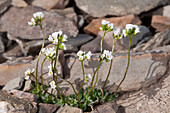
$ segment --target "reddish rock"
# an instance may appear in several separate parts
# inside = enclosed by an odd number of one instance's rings
[[[122,27],[122,28],[125,27],[126,24],[133,24],[140,25],[141,23],[140,19],[136,16],[134,15],[129,15],[125,16],[119,17],[106,18],[100,19],[96,19],[92,20],[92,21],[89,25],[84,28],[84,31],[89,34],[92,34],[97,35],[100,30],[99,28],[101,27],[101,22],[103,19],[109,21],[117,26]]]
[[[15,7],[27,7],[29,5],[23,0],[12,0],[12,5]]]
[[[152,18],[152,22],[151,26],[157,30],[158,31],[170,30],[170,18],[165,17],[158,15],[154,15]]]

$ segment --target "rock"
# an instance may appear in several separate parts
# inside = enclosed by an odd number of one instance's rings
[[[79,47],[84,44],[88,42],[93,39],[93,37],[89,35],[85,34],[78,34],[77,37],[73,37],[68,39],[69,40],[65,42],[66,48],[68,48],[64,51],[67,52],[77,52],[78,51],[78,47]]]
[[[0,54],[0,63],[4,63],[7,59],[5,58]]]
[[[53,113],[60,107],[56,104],[51,104],[39,103],[39,109],[38,113]]]
[[[170,40],[169,36],[170,38],[170,30],[165,30],[167,31],[163,31],[154,35],[149,41],[143,44],[138,46],[133,50],[138,51],[152,50],[158,47],[165,46],[169,44]]]
[[[81,46],[81,50],[86,51],[86,52],[90,51],[94,53],[94,52],[97,53],[95,52],[100,52],[100,48],[101,50],[100,45],[103,34],[103,31],[99,31],[98,36],[93,40]],[[112,50],[113,42],[113,31],[106,33],[105,37],[103,41],[103,50],[110,50],[110,51]],[[122,50],[125,48],[123,47],[125,46],[121,45],[120,40],[117,40],[115,47],[115,52],[117,52],[118,50]]]
[[[169,75],[168,73],[164,76],[154,84],[148,87],[135,92],[130,92],[123,94],[119,100],[117,100],[117,103],[118,105],[122,105],[122,109],[123,107],[125,111],[124,113],[154,113],[152,112],[159,113],[169,113],[170,109],[170,100],[169,102],[170,93],[169,95],[170,89],[170,73]]]
[[[32,102],[37,102],[37,96],[32,93],[29,93],[17,90],[12,90],[11,89],[10,94],[12,94],[17,97],[20,98],[26,99]]]
[[[128,16],[116,17],[108,18],[104,18],[104,20],[110,21],[111,23],[115,24],[115,26],[124,28],[126,24],[133,24],[140,25],[141,23],[140,19],[136,16],[132,15],[126,15]],[[101,27],[101,22],[103,19],[94,19],[89,25],[84,28],[84,32],[86,32],[88,34],[92,34],[97,35],[100,30],[99,28]]]
[[[163,16],[169,18],[170,18],[170,12],[169,14],[170,10],[170,5],[168,5],[164,7],[163,10]]]
[[[139,33],[132,38],[131,47],[135,47],[139,42],[140,41],[144,39],[145,37],[150,35],[151,33],[149,29],[147,27],[143,26],[139,26],[140,30],[140,33]],[[129,37],[125,37],[127,38],[123,38],[121,41],[121,44],[126,48],[128,48],[129,44]]]
[[[23,91],[29,91],[31,89],[32,85],[31,84],[31,80],[27,80],[26,82],[25,80],[25,83]]]
[[[0,67],[0,79],[1,77],[0,81],[0,85],[2,86],[4,85],[11,80],[18,77],[24,77],[24,73],[28,68],[30,64],[28,63],[13,63],[11,64],[7,63],[5,64],[1,64]]]
[[[60,108],[56,113],[82,113],[84,112],[80,109],[75,107],[71,107],[67,105],[65,105],[65,106]]]
[[[0,14],[1,14],[6,11],[11,4],[11,0],[1,0],[0,3]]]
[[[113,102],[104,103],[103,105],[100,105],[94,109],[94,111],[89,112],[91,113],[118,113],[116,112],[118,109],[118,104],[117,106],[116,102],[113,101]]]
[[[77,36],[78,32],[78,30],[76,26],[75,27],[74,22],[69,19],[62,16],[57,13],[53,12],[47,12],[37,7],[27,6],[29,7],[23,8],[18,8],[12,7],[4,14],[0,20],[0,22],[1,26],[0,31],[7,31],[12,34],[12,36],[16,37],[20,37],[22,39],[42,39],[43,37],[43,35],[39,27],[35,27],[29,26],[27,22],[30,21],[33,16],[32,15],[36,12],[41,11],[43,12],[45,16],[43,21],[42,24],[45,31],[45,34],[46,38],[55,31],[57,31],[61,30],[70,37],[73,36],[73,37]],[[21,17],[17,19],[14,18],[17,17]]]
[[[106,0],[108,1],[103,0],[97,1],[99,0],[92,0],[94,1],[89,0],[83,1],[85,0],[75,0],[77,7],[94,17],[103,17],[109,15],[115,15],[117,16],[131,14],[137,14],[137,15],[143,12],[145,12],[157,7],[161,5],[164,5],[168,3],[170,1],[168,0],[163,0],[165,1],[159,0],[150,0],[140,1],[142,0],[128,1],[129,2],[122,0],[118,0],[120,1],[114,0]],[[127,9],[128,7],[128,11]]]
[[[25,99],[21,99],[15,96],[10,95],[7,91],[3,90],[5,91],[0,91],[0,105],[1,103],[0,109],[1,107],[0,111],[3,111],[3,113],[5,112],[10,113],[36,113],[37,111],[37,107],[35,103],[34,102],[30,102],[30,101]]]
[[[15,7],[27,7],[29,5],[23,0],[12,0],[12,5]]]
[[[24,78],[22,77],[18,77],[16,78],[15,78],[11,80],[4,86],[2,90],[8,90],[17,89],[21,89],[23,86]]]
[[[165,17],[157,15],[155,15],[152,17],[152,21],[151,26],[157,30],[158,31],[170,30],[170,18]]]
[[[55,9],[62,9],[66,7],[68,5],[69,1],[70,0],[47,0],[49,1],[45,0],[34,0],[32,3],[33,6],[37,6],[47,10],[53,9],[57,8]]]
[[[133,91],[141,88],[146,87],[154,83],[161,77],[165,74],[168,69],[167,65],[169,58],[169,56],[167,52],[158,52],[154,51],[156,52],[152,52],[142,53],[143,52],[135,53],[131,54],[131,61],[129,69],[127,75],[126,79],[120,87],[119,92]],[[113,92],[122,79],[123,78],[127,63],[127,55],[123,54],[122,55],[114,57],[113,61],[112,70],[109,77],[106,87],[109,91]],[[72,57],[69,59],[67,59],[65,65],[64,70],[68,70],[65,72],[65,77],[69,78],[67,80],[76,85],[76,89],[78,89],[79,88],[82,81],[82,73],[81,64],[78,59]],[[101,86],[102,87],[106,78],[110,64],[111,63],[102,62],[102,64],[99,71],[99,76],[97,86]],[[99,55],[93,56],[92,60],[86,61],[84,61],[85,73],[88,74],[93,74],[93,73],[95,69],[98,65],[98,58],[95,58]],[[67,85],[63,85],[64,89],[66,89],[65,95],[66,93],[70,93],[72,92],[72,88],[71,88]]]
[[[3,37],[0,36],[0,53],[3,53],[5,51],[5,47],[3,42],[2,39]]]
[[[64,16],[68,18],[69,18],[75,22],[75,26],[77,23],[77,16],[72,6],[71,8],[59,9],[54,9],[50,11],[55,12]]]

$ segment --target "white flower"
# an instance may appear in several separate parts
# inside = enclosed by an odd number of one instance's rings
[[[79,60],[83,60],[85,58],[83,56],[79,56]]]
[[[25,77],[26,80],[29,80],[30,77],[27,75]]]
[[[104,25],[109,24],[111,22],[104,20],[102,20],[101,24]]]
[[[58,34],[58,32],[54,32],[53,34],[52,32],[52,37],[55,39],[59,38],[58,37],[59,32]]]
[[[85,56],[84,54],[84,58],[88,60],[90,59],[90,57],[87,53]]]
[[[104,50],[103,54],[108,54],[110,52],[108,50]]]
[[[63,37],[63,42],[67,41],[67,37],[68,39],[67,35],[64,34]]]
[[[124,28],[122,31],[122,34],[125,38],[127,36],[126,31]]]
[[[102,54],[101,56],[102,60],[105,56],[105,54]]]
[[[65,51],[66,49],[66,47],[64,43],[61,43],[61,47],[62,46]]]
[[[106,53],[106,58],[109,60],[113,59],[113,56],[110,51],[107,55]]]
[[[90,50],[87,54],[91,57],[92,55],[91,51]]]
[[[133,30],[131,29],[135,28],[135,34],[139,33],[140,32],[140,28],[136,25],[131,24],[127,24],[125,28],[128,32],[128,30]]]
[[[112,23],[108,24],[108,25],[112,30],[114,28],[114,24]]]
[[[58,44],[58,39],[54,39],[53,42],[53,44]]]
[[[58,34],[61,36],[63,32],[60,30],[59,29]]]
[[[28,26],[29,25],[35,26],[36,22],[35,24],[35,19],[33,18],[32,17],[31,22],[28,22]]]
[[[42,53],[45,53],[45,48],[43,48],[41,49]]]
[[[115,36],[119,36],[121,33],[121,32],[120,28],[115,28],[113,31],[113,32]]]
[[[51,42],[53,42],[52,34],[51,36],[50,34],[48,40]]]
[[[88,79],[92,79],[92,78],[91,74],[87,74],[86,76],[85,74],[85,79],[88,80]]]
[[[136,25],[134,25],[135,29],[135,34],[136,34],[140,32],[140,28]]]
[[[44,14],[41,12],[37,12],[33,14],[33,17],[39,19],[43,19],[44,18]]]
[[[53,71],[51,70],[49,70],[48,75],[48,76],[52,76],[53,75]]]
[[[56,87],[55,81],[54,80],[49,83],[52,89],[55,89]]]
[[[77,56],[80,56],[78,57],[82,56],[82,55],[84,52],[80,50],[80,51],[77,52]]]
[[[25,71],[25,75],[29,75],[34,73],[34,69],[27,69],[29,70]]]
[[[54,47],[50,48],[47,48],[44,53],[47,57],[51,57],[55,55],[56,51]]]

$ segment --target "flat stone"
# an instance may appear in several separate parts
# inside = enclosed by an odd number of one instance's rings
[[[168,6],[164,6],[163,9],[163,16],[166,17],[170,18],[170,12],[169,14],[170,10],[170,5],[166,5]]]
[[[37,112],[37,108],[36,103],[32,102],[28,101],[30,100],[25,99],[21,99],[15,96],[10,95],[7,91],[3,90],[5,91],[0,91],[0,104],[2,104],[0,108],[1,108],[0,111],[5,111],[7,110],[7,113],[35,113]],[[8,109],[6,109],[7,107]]]
[[[34,0],[32,3],[33,6],[37,6],[47,10],[53,9],[57,8],[55,9],[62,9],[66,7],[68,5],[69,1],[70,0],[47,0],[49,1],[45,0]]]
[[[53,113],[60,107],[56,104],[51,104],[39,103],[39,109],[38,113]]]
[[[84,112],[80,109],[75,107],[71,107],[67,105],[65,105],[65,106],[60,108],[56,113],[82,113]]]
[[[0,3],[0,14],[1,14],[6,11],[11,4],[11,0],[1,0]]]
[[[170,18],[164,17],[159,15],[155,15],[152,17],[152,21],[151,26],[157,30],[158,31],[170,30]]]
[[[154,83],[161,77],[165,74],[168,69],[167,65],[168,59],[169,61],[169,56],[167,52],[161,52],[163,53],[158,52],[154,51],[156,52],[138,53],[133,53],[131,56],[130,66],[125,80],[118,91],[121,92],[132,91],[137,90],[141,88],[146,87]],[[114,93],[115,89],[122,79],[123,78],[127,63],[127,55],[122,55],[114,57],[113,61],[112,70],[105,88]],[[77,58],[71,57],[72,58],[66,60],[66,62],[64,70],[68,70],[65,72],[65,77],[69,78],[67,80],[74,84],[75,85],[77,90],[79,88],[82,81],[83,76],[82,73],[81,64]],[[97,86],[101,86],[102,87],[106,78],[110,64],[111,63],[102,62],[102,64],[99,71],[99,76]],[[85,72],[86,74],[90,74],[92,75],[95,69],[96,67],[97,69],[99,59],[98,59],[96,55],[92,59],[88,61],[84,61]],[[66,84],[68,85],[62,85],[64,91],[65,88],[65,94],[69,93],[73,93],[72,89],[68,83]]]
[[[23,85],[24,79],[23,77],[18,77],[16,78],[15,78],[11,80],[4,86],[2,90],[8,90],[17,89],[21,89]]]
[[[10,93],[11,94],[15,95],[16,97],[26,99],[32,102],[37,102],[37,96],[31,93],[21,91],[17,90],[11,90]]]
[[[27,7],[29,5],[23,0],[12,0],[12,5],[15,7]]]
[[[117,16],[131,14],[137,14],[137,15],[143,12],[145,12],[157,7],[161,5],[164,5],[168,3],[170,1],[168,0],[163,0],[165,1],[159,0],[148,0],[140,1],[142,0],[128,1],[129,2],[122,0],[106,0],[108,1],[103,0],[97,1],[99,0],[85,0],[87,1],[81,0],[75,0],[77,7],[79,8],[90,15],[94,17],[103,17],[109,15],[115,15]]]
[[[127,93],[121,96],[121,97],[117,102],[118,105],[121,105],[124,110],[124,112],[122,113],[154,113],[152,112],[159,113],[169,113],[170,108],[169,104],[170,106],[169,96],[170,98],[170,74],[167,73],[167,75],[163,76],[161,80],[158,81],[154,84],[148,87],[135,92]]]
[[[164,46],[169,45],[170,40],[169,36],[170,38],[170,30],[165,30],[167,31],[163,31],[154,35],[149,41],[136,47],[134,50],[136,51],[140,51],[151,50],[155,49],[155,48]]]
[[[25,83],[23,91],[28,91],[32,88],[31,81],[32,80],[29,80],[25,81]]]
[[[5,63],[7,64],[1,64],[0,67],[0,79],[1,77],[0,81],[0,85],[2,86],[4,85],[11,80],[18,77],[24,77],[24,73],[28,68],[30,65],[29,63],[15,63],[11,64]]]
[[[129,15],[125,16],[119,17],[106,18],[100,19],[96,19],[92,20],[92,22],[84,28],[84,31],[88,34],[92,34],[97,35],[100,30],[99,28],[101,27],[101,22],[103,19],[108,21],[114,24],[115,26],[124,28],[126,24],[133,24],[140,25],[141,23],[140,19],[136,16],[134,15]]]
[[[94,109],[94,111],[89,112],[91,113],[118,113],[116,112],[118,109],[118,104],[117,106],[116,102],[113,101],[113,102],[104,103],[103,105],[100,105]]]
[[[67,34],[68,37],[72,37],[70,36],[76,37],[78,33],[78,30],[73,21],[68,18],[62,16],[57,13],[53,12],[47,12],[38,7],[28,6],[29,7],[21,8],[11,7],[2,17],[0,20],[0,22],[1,26],[0,31],[7,31],[12,34],[12,36],[16,37],[20,37],[22,39],[42,39],[43,37],[43,35],[39,27],[35,27],[29,26],[27,22],[30,21],[33,16],[32,16],[35,12],[39,12],[39,11],[43,12],[45,16],[43,21],[42,24],[43,27],[45,31],[45,35],[47,39],[49,35],[56,31],[62,30],[63,32],[63,33]],[[17,19],[14,18],[17,17],[21,17]]]

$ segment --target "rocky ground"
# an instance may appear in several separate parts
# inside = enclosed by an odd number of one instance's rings
[[[40,11],[44,13],[45,17],[42,24],[45,29],[45,34],[47,40],[49,33],[50,34],[56,31],[61,30],[70,37],[66,43],[67,50],[63,51],[59,51],[59,73],[61,73],[64,79],[66,79],[73,83],[77,90],[82,80],[80,64],[75,54],[79,50],[88,51],[92,51],[94,54],[91,61],[85,62],[85,69],[87,73],[92,73],[98,64],[98,60],[97,56],[100,51],[100,42],[103,32],[99,30],[102,18],[103,19],[107,20],[122,28],[127,24],[134,24],[139,25],[141,32],[133,38],[131,48],[131,63],[126,79],[119,89],[119,96],[117,100],[97,106],[91,113],[170,113],[170,30],[170,0],[137,0],[133,1],[121,0],[44,0],[0,0],[0,113],[82,113],[82,110],[67,106],[61,107],[54,105],[41,103],[37,104],[36,96],[28,92],[31,87],[31,81],[24,81],[24,72],[29,68],[35,68],[38,53],[42,44],[42,39],[43,37],[40,28],[30,26],[26,23],[31,19],[33,13]],[[123,39],[118,41],[116,45],[111,75],[107,84],[107,89],[113,92],[121,80],[127,64],[127,56],[128,38]],[[105,61],[100,68],[98,86],[102,86],[104,82],[109,66]],[[103,48],[106,49],[111,50],[112,44],[112,32],[109,32],[104,39]],[[52,79],[47,75],[49,62],[45,62],[43,69],[45,84],[48,84]],[[60,86],[67,95],[73,93],[73,92],[68,83],[62,83]],[[51,44],[46,40],[45,45],[51,46]],[[44,56],[40,56],[40,62],[42,61]]]

